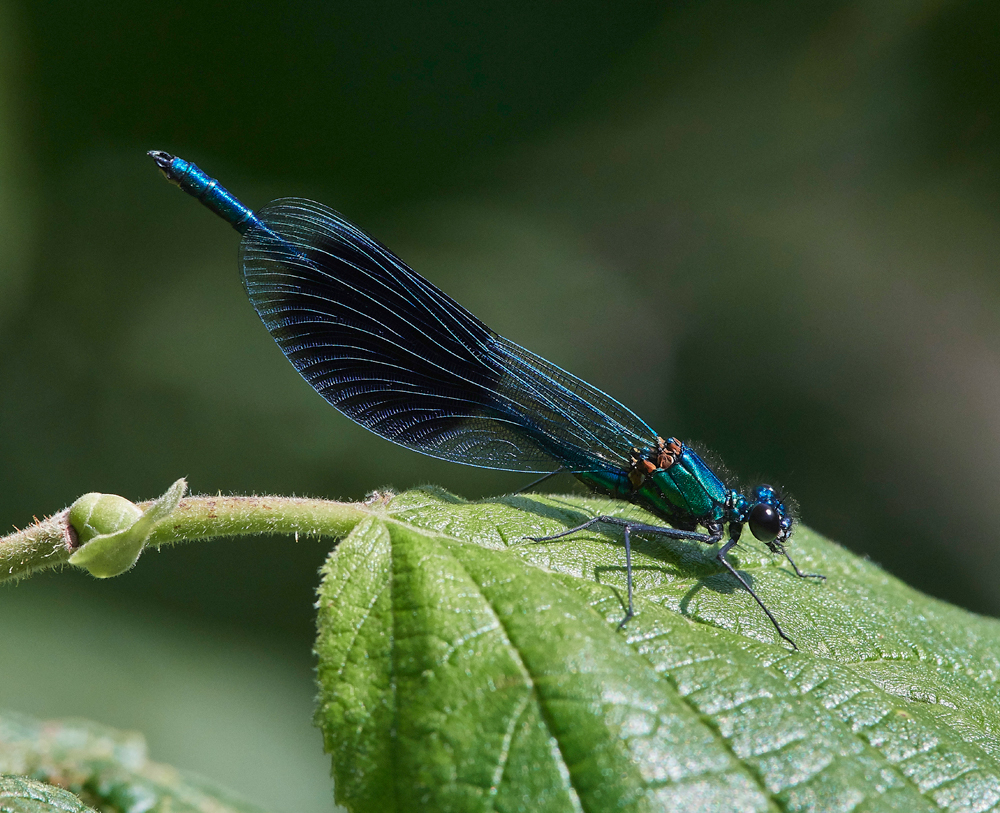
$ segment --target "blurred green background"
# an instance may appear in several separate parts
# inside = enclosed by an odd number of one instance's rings
[[[194,2],[77,4],[0,3],[0,433],[2,522],[21,526],[93,489],[150,499],[183,475],[197,493],[282,493],[357,499],[376,488],[436,483],[471,498],[515,490],[529,478],[458,467],[396,448],[341,418],[302,382],[274,345],[243,296],[236,267],[237,234],[160,178],[144,151],[161,148],[196,162],[254,207],[282,195],[312,197],[343,211],[503,334],[615,395],[662,433],[702,441],[748,482],[762,475],[797,496],[804,521],[933,595],[983,613],[1000,615],[1000,274],[1000,5],[993,1],[476,4]],[[43,716],[82,715],[148,734],[154,758],[198,770],[279,811],[329,810],[328,764],[310,724],[312,597],[325,549],[314,541],[259,539],[194,545],[144,557],[132,574],[104,583],[65,571],[0,591],[0,705]]]

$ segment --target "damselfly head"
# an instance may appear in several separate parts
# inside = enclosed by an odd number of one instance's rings
[[[754,490],[753,497],[747,520],[751,532],[755,538],[764,543],[774,552],[780,552],[786,539],[790,536],[793,524],[793,518],[775,489],[768,485],[761,485]]]

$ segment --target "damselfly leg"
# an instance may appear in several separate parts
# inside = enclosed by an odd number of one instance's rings
[[[709,533],[703,533],[633,522],[619,517],[602,515],[591,519],[575,527],[552,535],[541,537],[528,537],[532,541],[538,542],[559,539],[600,524],[615,525],[623,529],[626,559],[627,603],[626,615],[619,624],[619,630],[634,616],[632,569],[631,562],[631,533],[638,533],[655,535],[671,539],[697,541],[707,545],[717,544],[724,536],[721,526]],[[797,645],[784,631],[775,617],[745,578],[732,565],[725,554],[738,543],[738,537],[728,541],[720,550],[715,557],[739,582],[761,608],[772,623],[779,636],[790,644],[794,649],[798,649]],[[808,576],[813,574],[803,574],[792,564],[799,576]]]

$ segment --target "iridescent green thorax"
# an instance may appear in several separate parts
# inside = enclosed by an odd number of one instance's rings
[[[676,527],[693,529],[697,525],[730,521],[730,508],[734,495],[690,447],[673,438],[665,440],[657,437],[657,445],[651,449],[634,449],[630,467],[627,471],[581,472],[575,475],[593,488],[620,497],[645,508]]]
[[[634,502],[671,517],[683,517],[701,524],[724,520],[729,492],[721,481],[691,448],[673,438],[664,441],[658,437],[657,448],[635,456],[629,479],[635,487]]]

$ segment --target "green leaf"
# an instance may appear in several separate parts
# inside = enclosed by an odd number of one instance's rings
[[[1000,623],[930,599],[806,528],[796,530],[793,553],[803,569],[828,575],[827,583],[801,579],[752,539],[738,545],[733,559],[801,649],[791,652],[753,601],[697,542],[639,541],[635,550],[636,616],[622,629],[626,572],[620,536],[590,531],[541,544],[524,540],[529,536],[552,534],[611,508],[654,523],[635,508],[605,500],[524,496],[471,505],[440,491],[405,493],[355,527],[324,566],[319,602],[319,723],[333,762],[337,800],[353,811],[435,810],[628,811],[976,811],[1000,808]]]
[[[0,776],[0,813],[95,813],[93,809],[85,805],[73,794],[61,788],[16,776]]]
[[[37,721],[24,715],[0,712],[0,774],[16,774],[68,789],[77,796],[54,794],[46,799],[47,806],[11,807],[17,812],[65,811],[75,813],[89,810],[79,800],[99,809],[123,813],[264,813],[261,809],[236,798],[233,794],[200,777],[148,760],[144,741],[138,734],[123,732],[82,720]],[[75,799],[76,806],[57,806],[67,799]],[[0,813],[8,809],[2,806],[7,800],[0,792]],[[37,782],[23,787],[36,788]]]

